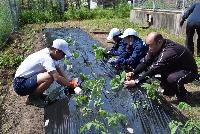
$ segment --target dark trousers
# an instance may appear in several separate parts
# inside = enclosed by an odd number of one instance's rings
[[[189,71],[184,70],[180,70],[172,73],[166,74],[161,74],[161,82],[160,86],[164,89],[164,93],[163,94],[170,96],[172,96],[176,94],[176,96],[181,98],[184,97],[188,94],[186,93],[188,93],[184,86],[184,84],[190,83],[191,82],[197,78],[197,74],[193,73]]]
[[[197,55],[200,56],[200,26],[193,25],[187,24],[186,29],[186,40],[185,44],[186,46],[192,53],[194,56],[194,46],[193,37],[195,33],[195,29],[196,31],[198,36],[197,43]]]

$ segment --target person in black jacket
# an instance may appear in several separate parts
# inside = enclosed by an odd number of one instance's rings
[[[193,37],[196,29],[197,35],[198,33],[197,46],[197,55],[200,56],[200,2],[193,4],[184,14],[182,17],[182,21],[181,19],[180,24],[181,28],[183,24],[186,19],[187,19],[186,32],[186,42],[185,44],[188,49],[192,52],[193,55],[194,53],[194,46]]]
[[[164,39],[161,34],[155,32],[151,32],[146,39],[146,44],[149,45],[149,50],[143,62],[136,67],[136,69],[131,72],[127,73],[127,79],[124,83],[126,88],[127,87],[132,87],[138,84],[139,83],[144,82],[147,76],[151,77],[157,74],[161,74],[161,82],[160,86],[164,89],[164,95],[172,96],[176,94],[178,100],[181,101],[187,101],[188,97],[187,96],[189,95],[187,91],[184,86],[184,84],[191,82],[197,78],[198,74],[197,66],[194,59],[192,55],[187,48],[167,39]],[[148,68],[148,72],[147,70],[142,76],[135,80],[132,80],[131,77],[140,73],[146,69]]]

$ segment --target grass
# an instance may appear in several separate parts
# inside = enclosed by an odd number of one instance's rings
[[[156,28],[143,29],[140,25],[129,22],[129,19],[127,18],[115,18],[111,19],[100,19],[90,20],[76,21],[76,23],[74,24],[80,25],[77,23],[82,23],[80,24],[82,28],[87,29],[87,31],[94,31],[99,30],[103,31],[108,32],[114,27],[116,27],[122,30],[123,31],[127,28],[132,28],[136,30],[139,36],[140,37],[144,39],[149,33],[153,31],[161,33],[164,37],[172,40],[181,44],[183,44],[185,39],[184,38],[179,36],[174,36],[176,35],[172,34],[168,31],[164,29],[154,29]],[[70,24],[73,23],[69,21],[66,23]],[[47,24],[50,25],[52,24]],[[58,22],[57,24],[59,24]]]

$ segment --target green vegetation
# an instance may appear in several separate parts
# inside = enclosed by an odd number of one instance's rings
[[[170,131],[171,129],[171,134],[175,134],[178,130],[181,134],[191,134],[189,133],[199,134],[200,132],[200,119],[196,116],[194,112],[193,107],[192,107],[186,103],[182,102],[178,105],[179,110],[184,111],[186,111],[188,114],[188,120],[184,123],[176,121],[174,121],[174,120],[169,123]]]
[[[89,9],[85,7],[81,7],[80,9],[75,9],[71,8],[64,13],[64,20],[81,20],[96,19],[107,18],[105,19],[116,18],[125,18],[129,17],[129,15],[131,7],[127,4],[120,4],[115,8],[117,9],[109,8],[105,8],[107,9],[102,8],[92,9],[94,10],[89,10]]]
[[[97,46],[95,43],[92,47],[95,54],[96,60],[100,60],[103,59],[106,49],[102,47],[97,47]]]
[[[200,57],[196,57],[195,59],[198,67],[200,68]]]
[[[0,69],[3,69],[17,67],[23,60],[23,56],[19,55],[16,55],[12,52],[10,51],[12,50],[8,50],[0,54]]]
[[[98,8],[91,10],[83,6],[82,6],[79,8],[75,8],[72,6],[67,9],[64,13],[60,13],[62,12],[58,11],[59,7],[54,6],[52,10],[52,8],[47,6],[47,8],[42,11],[44,12],[41,12],[41,8],[37,6],[33,9],[32,10],[28,9],[24,9],[21,14],[20,17],[21,24],[43,23],[56,22],[60,21],[73,20],[82,20],[95,19],[108,18],[106,19],[115,18],[125,18],[129,17],[130,9],[131,9],[130,5],[121,3],[123,4],[121,4],[117,5],[115,9],[111,8]]]
[[[164,37],[172,40],[181,44],[184,44],[184,40],[185,40],[183,37],[175,36],[168,31],[164,29],[157,29],[153,28],[143,29],[140,25],[130,22],[128,18],[115,18],[109,19],[101,18],[103,19],[87,20],[81,21],[81,27],[85,29],[89,32],[91,31],[95,31],[97,29],[101,29],[101,30],[106,32],[113,28],[114,27],[116,27],[123,31],[127,28],[132,28],[136,30],[138,34],[138,36],[144,39],[149,33],[153,31],[161,33]]]
[[[11,18],[11,16],[9,7],[5,5],[1,5],[0,3],[0,10],[1,8],[0,13],[0,48],[4,47],[3,46],[3,43],[8,36],[11,32],[13,28],[12,16]]]
[[[147,96],[152,99],[154,100],[157,99],[158,101],[158,98],[157,98],[155,93],[156,91],[157,88],[158,90],[159,84],[157,81],[153,81],[149,84],[150,83],[143,83],[142,87],[147,91]]]
[[[128,121],[126,116],[120,113],[111,113],[101,108],[103,103],[102,98],[102,94],[105,83],[105,81],[103,78],[93,79],[88,79],[89,76],[84,75],[86,74],[81,74],[81,80],[85,81],[84,82],[83,87],[83,93],[80,95],[76,96],[73,98],[76,102],[77,109],[81,112],[80,115],[84,117],[93,114],[95,114],[95,118],[90,118],[92,119],[88,122],[82,125],[80,129],[80,133],[83,133],[88,131],[91,130],[99,131],[104,134],[109,133],[109,128],[106,127],[108,126],[116,128],[119,124],[123,125],[127,125],[127,123]]]
[[[110,84],[112,88],[113,91],[117,91],[123,88],[123,84],[126,76],[126,72],[124,71],[119,74],[121,75],[116,75],[110,82]]]
[[[0,70],[3,69],[3,70],[8,69],[13,69],[17,67],[23,61],[26,54],[32,52],[33,47],[32,44],[34,39],[33,36],[34,35],[36,31],[35,29],[26,27],[25,30],[21,30],[22,33],[23,31],[26,35],[25,39],[23,41],[21,40],[20,44],[17,44],[17,39],[15,40],[11,40],[13,41],[13,45],[12,42],[10,45],[12,45],[11,47],[2,47],[2,49],[0,51]]]

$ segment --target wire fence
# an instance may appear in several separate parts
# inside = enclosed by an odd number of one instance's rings
[[[135,7],[147,9],[154,9],[169,10],[184,10],[192,5],[193,3],[200,2],[200,0],[132,0],[133,7]]]
[[[15,26],[14,27],[13,19],[11,11],[12,11],[10,7],[10,3],[6,0],[1,0],[0,5],[0,10],[1,8],[0,13],[0,47],[1,45],[6,38],[13,30]]]

